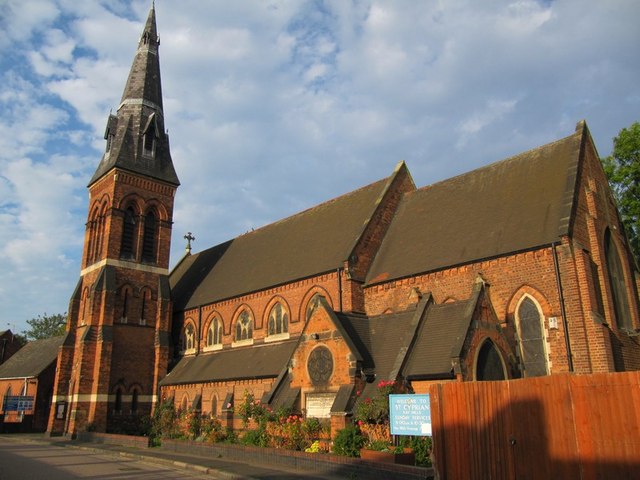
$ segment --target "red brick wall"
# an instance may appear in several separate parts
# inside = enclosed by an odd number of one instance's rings
[[[231,407],[237,413],[237,408],[244,400],[246,393],[252,394],[256,400],[260,400],[265,392],[271,391],[275,379],[263,379],[259,380],[245,380],[222,382],[209,382],[198,384],[173,385],[161,388],[161,399],[174,398],[174,405],[176,409],[181,409],[186,398],[187,409],[190,409],[197,395],[201,395],[201,413],[212,413],[220,418],[224,418],[223,412],[230,409],[223,403],[229,393],[233,393],[233,401]],[[241,428],[241,419],[237,415],[233,420],[233,428]],[[217,400],[216,412],[212,412],[212,398]]]
[[[404,193],[415,190],[415,186],[405,164],[401,163],[392,177],[375,211],[363,232],[346,266],[348,277],[355,281],[346,283],[346,292],[351,306],[350,311],[365,312],[364,298],[362,290],[362,284],[397,210]]]
[[[621,245],[620,251],[628,253],[619,234],[621,229],[613,201],[595,150],[587,138],[577,178],[576,201],[571,238],[565,237],[556,249],[558,257],[575,372],[584,373],[615,370],[611,343],[615,343],[626,369],[640,369],[640,348],[636,342],[618,330],[612,317],[611,294],[606,272],[603,241],[606,228],[611,228],[616,241]],[[413,288],[432,293],[437,303],[452,299],[461,300],[469,297],[475,277],[480,274],[488,283],[491,302],[502,325],[513,329],[516,308],[523,295],[530,294],[541,307],[545,318],[545,327],[550,369],[551,373],[566,372],[569,367],[561,305],[558,293],[552,247],[545,248],[511,255],[371,286],[364,290],[366,314],[373,315],[406,309],[414,300],[410,294]],[[634,325],[638,329],[638,301],[631,269],[626,261],[625,270],[628,280],[628,293]],[[605,318],[600,320],[596,313],[596,286],[589,260],[598,265],[599,277],[597,281],[602,290]],[[548,317],[558,318],[558,329],[549,329]]]
[[[68,432],[75,432],[92,422],[98,430],[104,431],[112,414],[116,385],[122,388],[127,398],[136,388],[140,396],[140,412],[149,411],[150,406],[147,400],[157,393],[157,381],[166,374],[168,359],[168,346],[156,342],[163,332],[170,332],[169,301],[161,298],[158,289],[160,277],[168,274],[173,201],[176,187],[137,175],[114,170],[90,186],[90,202],[83,260],[83,272],[78,290],[70,302],[68,327],[75,335],[75,346],[73,350],[66,348],[60,356],[55,389],[56,399],[71,402]],[[143,234],[142,216],[152,207],[159,218],[156,261],[148,265],[141,262]],[[137,242],[134,248],[136,257],[122,262],[120,255],[123,225],[123,210],[133,200],[137,213]],[[95,290],[103,265],[106,260],[116,274],[112,285],[103,282],[99,290]],[[94,222],[94,211],[105,212],[104,229],[101,239]],[[49,424],[50,431],[59,431],[64,428],[64,422],[52,419]],[[98,253],[89,256],[90,249]]]
[[[55,365],[51,365],[42,372],[37,378],[19,379],[4,379],[0,380],[0,414],[4,414],[4,423],[11,423],[16,422],[26,425],[29,431],[37,432],[41,432],[45,430],[47,426],[48,417],[55,371]],[[10,386],[12,396],[23,395],[34,397],[34,406],[33,410],[25,411],[23,420],[19,417],[16,412],[8,412],[4,410],[4,398]],[[27,386],[26,393],[24,390],[25,382]],[[21,431],[25,431],[21,427]]]
[[[230,347],[234,340],[234,326],[238,315],[243,308],[248,308],[254,320],[253,331],[254,343],[261,343],[268,335],[268,316],[275,299],[281,301],[289,313],[289,323],[288,330],[291,337],[299,335],[304,327],[308,303],[316,293],[323,295],[334,309],[339,310],[340,284],[343,289],[348,282],[345,273],[340,271],[341,282],[338,281],[338,272],[332,272],[292,283],[285,286],[266,290],[208,305],[202,307],[200,319],[199,308],[192,309],[174,316],[174,321],[179,331],[189,321],[197,328],[200,324],[199,347],[200,351],[206,347],[207,332],[212,319],[216,316],[223,321],[223,346]],[[352,307],[348,302],[343,302],[343,309],[348,310]]]
[[[341,385],[353,384],[356,380],[353,376],[355,372],[356,360],[346,342],[336,331],[336,327],[325,308],[318,308],[309,320],[303,336],[292,358],[290,373],[292,378],[291,383],[292,388],[301,387],[302,403],[301,408],[305,408],[305,396],[310,393],[337,392]],[[307,367],[309,355],[319,346],[325,347],[331,352],[333,359],[333,372],[326,385],[314,385],[310,378]]]
[[[596,319],[590,323],[586,323],[587,330],[599,340],[599,345],[594,344],[590,345],[593,371],[610,371],[614,369],[635,370],[640,369],[640,350],[637,342],[619,329],[615,315],[604,245],[605,233],[609,230],[620,255],[627,286],[627,294],[633,328],[640,328],[640,316],[638,304],[638,295],[629,247],[623,234],[623,229],[616,206],[591,138],[587,136],[584,147],[584,160],[580,174],[581,182],[576,212],[576,225],[574,229],[573,242],[575,250],[582,253],[582,261],[586,263],[590,260],[597,266],[598,278],[594,279],[590,271],[577,269],[577,273],[581,286],[587,285],[592,289],[596,279],[601,287],[604,318],[599,314],[594,292],[585,293],[581,296],[585,317]],[[594,330],[593,323],[600,325],[604,321],[605,326]]]
[[[101,211],[104,204],[108,205],[104,242],[103,240],[100,258],[106,258],[119,259],[123,224],[123,211],[132,201],[139,216],[143,216],[147,209],[154,207],[159,217],[158,257],[156,265],[163,268],[168,268],[170,253],[170,240],[174,198],[177,187],[118,170],[114,170],[90,186],[90,201],[83,259],[83,269],[91,264],[87,256],[90,242],[92,214],[96,208]],[[142,220],[138,217],[137,226],[136,262],[141,260],[142,238]]]

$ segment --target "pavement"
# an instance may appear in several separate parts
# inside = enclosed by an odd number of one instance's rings
[[[213,478],[229,480],[292,480],[296,479],[319,480],[336,480],[346,478],[342,476],[334,476],[284,468],[279,466],[275,467],[248,461],[240,462],[224,459],[188,454],[176,453],[154,448],[145,449],[116,445],[88,443],[81,442],[64,437],[48,437],[43,434],[1,434],[1,438],[15,442],[47,444],[58,447],[79,449],[96,453],[118,456],[156,464],[161,464],[209,475]]]

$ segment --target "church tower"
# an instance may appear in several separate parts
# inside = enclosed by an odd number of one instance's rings
[[[171,309],[168,275],[174,196],[179,183],[172,161],[164,123],[155,11],[152,6],[145,25],[117,113],[108,117],[105,134],[106,146],[102,159],[89,183],[89,205],[80,278],[69,305],[66,340],[59,353],[53,403],[48,429],[50,433],[74,434],[90,425],[98,431],[134,429],[140,418],[149,413],[158,391],[158,383],[166,374],[169,356]]]

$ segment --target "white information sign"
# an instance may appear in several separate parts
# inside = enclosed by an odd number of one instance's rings
[[[390,430],[392,435],[432,436],[432,432],[430,402],[430,398],[428,394],[393,394],[389,396],[390,418]]]
[[[306,395],[306,416],[316,418],[330,418],[330,411],[336,396],[335,392],[331,393],[310,393]]]

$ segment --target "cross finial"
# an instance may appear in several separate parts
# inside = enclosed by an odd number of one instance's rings
[[[187,255],[190,255],[191,253],[191,248],[192,250],[191,243],[193,241],[195,241],[195,236],[193,236],[191,232],[188,232],[184,237],[187,241],[186,251]]]

